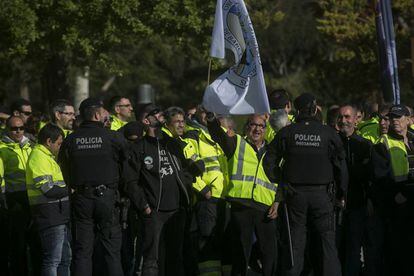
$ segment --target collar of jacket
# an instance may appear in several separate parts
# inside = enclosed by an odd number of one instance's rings
[[[9,136],[5,135],[4,135],[2,139],[2,143],[3,141],[7,146],[12,147],[19,147],[21,148],[27,145],[31,145],[28,143],[31,141],[25,136],[24,135],[22,139],[19,143],[14,141]]]
[[[314,116],[313,116],[305,114],[299,114],[296,118],[295,116],[295,120],[297,123],[301,122],[312,121],[317,122],[321,122]]]
[[[36,144],[34,148],[35,149],[39,150],[40,151],[54,159],[56,158],[54,156],[48,148],[41,144]]]
[[[99,121],[85,121],[79,126],[82,128],[102,128],[104,127],[104,123],[103,123]]]
[[[404,136],[398,134],[394,131],[391,129],[388,131],[388,135],[393,138],[399,140],[404,140]]]

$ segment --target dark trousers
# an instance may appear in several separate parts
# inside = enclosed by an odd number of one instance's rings
[[[117,192],[112,189],[107,189],[103,196],[99,197],[91,194],[76,193],[73,197],[72,201],[74,225],[74,242],[73,275],[92,275],[93,267],[92,257],[94,253],[94,246],[99,248],[99,258],[94,258],[94,262],[99,262],[93,266],[100,268],[103,274],[112,276],[123,275],[120,258],[121,238],[121,232],[119,224],[119,211],[116,206],[117,196]]]
[[[198,247],[199,251],[198,256],[199,270],[200,274],[216,272],[221,274],[221,252],[220,247],[222,243],[222,239],[224,226],[224,222],[225,202],[217,199],[212,199],[208,200],[201,200],[196,203],[196,217],[198,229]]]
[[[267,218],[267,212],[260,210],[237,204],[232,204],[231,211],[231,222],[233,225],[233,248],[232,275],[247,275],[247,269],[254,241],[254,237],[256,237],[258,241],[262,264],[262,274],[271,276],[275,273],[277,256],[276,224],[275,221]]]
[[[346,211],[345,222],[345,254],[344,275],[349,276],[359,276],[361,272],[361,247],[363,248],[364,254],[364,275],[369,276],[378,276],[383,275],[384,271],[383,260],[384,232],[384,225],[378,214],[367,216],[366,208],[362,207],[360,208],[354,208]]]
[[[31,268],[31,275],[40,275],[40,241],[36,231],[35,231],[33,227],[29,227],[31,219],[29,206],[26,192],[16,192],[7,194],[6,195],[8,207],[9,223],[9,240],[10,238],[9,249],[10,275],[28,275]],[[30,256],[27,256],[28,248],[30,249]]]
[[[143,221],[144,231],[143,240],[143,261],[142,276],[148,276],[169,275],[184,275],[183,254],[183,243],[185,230],[186,214],[184,210],[180,210],[164,212],[152,210],[151,215],[145,215]]]
[[[414,202],[409,200],[407,202],[393,206],[392,215],[389,219],[387,227],[386,240],[388,246],[386,250],[387,274],[385,275],[398,276],[410,276],[414,275],[414,262],[413,260],[414,252]]]
[[[133,208],[129,208],[128,213],[128,224],[126,229],[122,229],[122,242],[121,255],[123,271],[125,276],[132,276],[139,272],[142,255],[142,239],[143,231],[142,218]]]
[[[315,232],[316,237],[321,246],[320,255],[320,267],[322,270],[321,275],[332,276],[330,275],[341,276],[341,269],[337,254],[335,242],[334,219],[334,212],[332,200],[327,191],[327,186],[298,186],[291,189],[287,197],[286,202],[288,210],[291,229],[292,241],[293,247],[294,265],[292,268],[286,267],[283,274],[291,276],[299,276],[302,272],[304,261],[304,256],[307,237],[307,226],[312,227]]]

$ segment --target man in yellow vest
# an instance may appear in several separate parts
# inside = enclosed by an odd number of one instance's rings
[[[25,176],[28,157],[31,151],[31,146],[27,137],[25,136],[23,120],[20,117],[12,116],[7,119],[6,123],[7,129],[5,134],[2,138],[0,148],[0,161],[4,170],[0,175],[4,175],[5,187],[5,194],[10,220],[10,240],[13,241],[10,251],[10,267],[12,275],[27,275],[27,258],[26,253],[29,240],[28,232],[30,221],[30,212],[26,189],[26,180]]]
[[[389,221],[386,225],[385,250],[386,270],[384,275],[414,275],[414,267],[412,264],[412,250],[414,246],[413,231],[414,233],[414,148],[413,137],[410,137],[407,132],[410,122],[409,118],[410,114],[408,109],[403,105],[393,105],[388,114],[390,121],[390,127],[388,133],[381,136],[380,143],[374,146],[374,150],[372,155],[373,159],[375,182],[375,189],[381,197],[380,203],[382,207],[382,212],[385,221]]]
[[[178,137],[187,144],[184,148],[184,153],[187,158],[192,158],[194,161],[202,159],[205,165],[206,170],[201,177],[197,177],[193,184],[193,188],[196,192],[197,201],[195,207],[195,214],[198,230],[198,269],[200,275],[221,275],[222,266],[220,253],[221,253],[222,236],[224,223],[225,202],[223,201],[224,195],[225,174],[221,171],[227,167],[220,165],[220,159],[225,157],[220,147],[203,131],[195,128],[184,133],[185,126],[184,111],[180,108],[172,107],[165,110],[166,128],[171,131],[173,137]]]
[[[43,275],[70,275],[70,265],[71,257],[69,225],[70,216],[69,197],[69,191],[64,181],[60,167],[55,160],[59,152],[60,147],[62,143],[64,134],[60,127],[52,124],[48,124],[41,129],[38,135],[38,143],[33,149],[29,157],[27,164],[26,179],[27,191],[34,225],[40,237],[42,262],[41,269]]]
[[[53,123],[57,125],[57,126],[61,128],[64,134],[64,138],[73,131],[73,124],[75,120],[75,113],[73,105],[68,101],[64,99],[58,99],[51,104],[50,109],[50,115]]]
[[[239,135],[231,137],[222,129],[219,122],[212,113],[208,113],[207,118],[209,132],[214,141],[220,145],[228,160],[229,182],[226,197],[231,204],[231,223],[233,227],[233,232],[232,275],[246,275],[255,235],[257,238],[260,249],[263,275],[271,275],[275,274],[277,249],[276,232],[276,225],[274,220],[277,216],[277,207],[276,196],[277,184],[270,181],[266,175],[262,164],[267,148],[265,140],[266,122],[264,116],[253,115],[248,118],[246,125],[246,139]]]
[[[129,99],[125,97],[119,96],[115,96],[110,99],[109,106],[109,107],[111,114],[111,121],[112,119],[111,126],[111,130],[117,131],[117,130],[126,125],[131,118],[133,109],[132,105]]]

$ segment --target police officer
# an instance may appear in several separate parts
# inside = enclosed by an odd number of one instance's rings
[[[95,239],[101,249],[99,253],[104,259],[98,266],[110,275],[122,275],[122,269],[120,259],[121,235],[119,220],[119,211],[116,205],[118,198],[118,186],[121,176],[125,177],[125,166],[128,154],[126,142],[119,133],[104,128],[104,121],[106,112],[100,99],[88,98],[82,102],[79,108],[83,121],[79,128],[66,138],[60,152],[60,160],[65,181],[75,192],[72,197],[73,215],[75,232],[74,239],[74,247],[73,270],[74,275],[92,275],[92,258]]]
[[[284,269],[284,275],[300,275],[303,268],[307,228],[309,224],[314,229],[321,243],[322,272],[318,275],[342,275],[335,245],[334,214],[333,199],[329,192],[330,185],[335,180],[338,187],[337,197],[343,199],[345,192],[348,178],[343,147],[339,137],[331,127],[324,125],[315,118],[317,111],[317,104],[313,95],[305,93],[294,100],[294,105],[298,113],[295,124],[289,125],[281,130],[270,145],[264,160],[264,167],[269,178],[283,184],[277,189],[289,190],[285,195],[285,200],[288,210],[291,229],[294,265]]]

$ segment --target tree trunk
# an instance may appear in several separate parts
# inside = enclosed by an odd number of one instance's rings
[[[29,92],[29,88],[26,82],[22,82],[20,85],[20,97],[27,100],[30,100]]]
[[[43,97],[45,101],[44,103],[46,108],[51,101],[58,99],[70,99],[69,88],[67,78],[67,70],[68,68],[66,60],[63,56],[55,55],[48,62],[46,66],[45,70],[43,74],[43,80],[42,84],[43,88]]]
[[[74,102],[73,102],[75,109],[75,111],[78,111],[79,106],[81,102],[85,99],[89,97],[89,68],[90,67],[86,66],[85,67],[77,69],[76,72],[76,76],[74,96]]]

